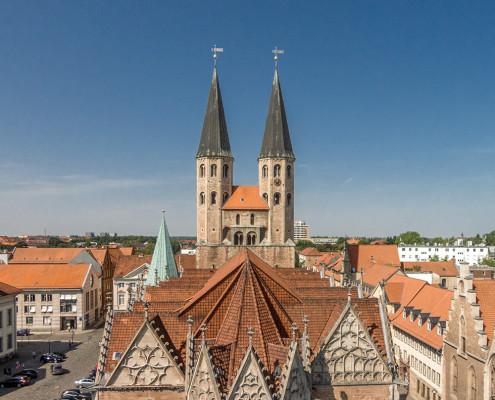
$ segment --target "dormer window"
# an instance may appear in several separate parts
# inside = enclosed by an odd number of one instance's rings
[[[407,312],[404,308],[403,313],[403,318],[406,319],[407,317]]]
[[[410,322],[414,322],[414,313],[411,312],[410,317]]]
[[[422,317],[420,315],[418,318],[418,326],[419,326],[421,327],[423,323]]]
[[[432,330],[432,325],[431,320],[428,319],[427,324],[427,330],[430,331]]]
[[[442,336],[443,334],[443,329],[441,325],[439,323],[437,326],[437,334],[438,336]]]

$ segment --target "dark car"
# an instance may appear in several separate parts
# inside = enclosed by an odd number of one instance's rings
[[[17,336],[29,336],[30,334],[30,330],[28,329],[20,329],[18,330],[17,331]]]
[[[30,378],[30,379],[34,379],[37,378],[38,375],[36,371],[31,369],[25,369],[27,370],[22,370],[12,375],[13,377],[20,376],[26,376]]]
[[[63,392],[61,397],[63,398],[67,398],[69,397],[79,399],[91,399],[91,394],[87,392],[84,392],[79,389],[71,389]]]
[[[52,354],[61,358],[66,359],[67,357],[68,356],[64,353],[60,352],[53,352]]]
[[[43,354],[40,358],[40,362],[44,363],[51,362],[56,362],[58,363],[63,361],[63,359],[62,358],[52,354]]]
[[[28,384],[30,379],[26,376],[18,376],[16,377],[10,377],[0,382],[0,387],[17,387],[19,388]]]

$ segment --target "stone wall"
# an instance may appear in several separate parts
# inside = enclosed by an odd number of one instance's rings
[[[184,391],[180,391],[163,388],[155,388],[151,389],[143,388],[133,388],[133,390],[107,390],[99,391],[97,397],[98,400],[144,400],[184,400],[185,396]]]
[[[240,251],[247,246],[212,245],[199,245],[196,250],[196,264],[197,268],[204,269],[219,268]],[[259,246],[248,246],[252,251],[266,262],[273,267],[294,268],[295,262],[295,251],[293,245],[273,245],[265,246],[261,245]]]
[[[385,385],[361,385],[339,386],[333,386],[329,385],[323,386],[317,386],[315,390],[313,390],[312,397],[313,399],[338,400],[374,400],[395,399],[399,399],[398,395],[392,397],[392,392],[395,390],[394,385],[389,384]]]

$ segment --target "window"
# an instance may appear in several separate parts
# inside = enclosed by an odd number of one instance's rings
[[[112,356],[112,360],[120,360],[122,353],[123,352],[114,352]]]
[[[89,292],[86,292],[85,299],[86,310],[88,310],[90,308],[89,305]]]
[[[118,288],[119,289],[124,289],[125,284],[123,283],[119,283],[117,284]]]
[[[41,307],[41,311],[42,313],[46,313],[47,311],[47,307],[46,305],[42,305]]]
[[[250,219],[250,224],[253,225],[254,225],[255,219],[255,215],[253,214],[251,214]]]
[[[24,301],[27,302],[31,301],[35,301],[35,295],[33,294],[28,294],[24,295]]]
[[[255,245],[256,243],[256,234],[253,232],[249,232],[247,235],[247,245]]]
[[[136,287],[136,283],[130,283],[130,285],[131,289],[135,289]]]
[[[200,177],[205,177],[205,166],[206,165],[202,164],[200,166]]]
[[[12,309],[8,309],[7,312],[7,326],[11,326],[13,323],[13,311]]]
[[[406,319],[407,317],[407,312],[404,308],[403,313],[403,318]]]
[[[461,341],[460,345],[461,343],[460,350],[462,354],[463,352],[463,355],[466,351],[466,339],[465,337],[461,337]]]
[[[118,305],[121,306],[125,305],[125,295],[121,294],[119,295],[118,296]]]
[[[423,323],[422,318],[423,317],[419,316],[418,321],[418,326],[420,326],[421,327]]]
[[[216,164],[212,164],[214,165],[211,165],[211,177],[216,177],[216,174],[217,168]]]
[[[287,178],[291,178],[291,167],[289,164],[287,167]]]
[[[43,325],[51,325],[51,317],[47,316],[44,316],[43,319]]]
[[[12,334],[8,334],[7,339],[7,349],[12,349],[13,347],[13,336]]]
[[[442,336],[443,332],[442,326],[439,323],[437,326],[437,334],[438,336]]]
[[[291,204],[291,193],[288,193],[287,196],[287,205],[290,206]]]
[[[24,306],[24,313],[29,313],[29,311],[30,307],[28,306]]]
[[[226,192],[224,192],[223,197],[223,203],[224,203],[228,200],[229,194]]]
[[[211,204],[216,204],[216,192],[212,192],[211,195]]]
[[[262,169],[262,177],[265,178],[268,176],[268,169],[267,165],[264,165]]]
[[[4,328],[3,327],[3,313],[4,312],[0,311],[0,329]]]
[[[229,168],[230,167],[226,164],[224,164],[223,169],[223,178],[228,178]]]
[[[451,379],[452,383],[451,387],[453,392],[455,393],[457,392],[458,380],[458,368],[456,360],[454,356],[451,361]]]
[[[275,205],[281,204],[280,203],[280,193],[275,193],[274,197],[274,201]]]
[[[415,313],[411,312],[410,317],[410,321],[413,322],[414,322],[414,314]]]
[[[27,316],[25,317],[26,323],[26,325],[32,325],[33,323],[33,317],[31,316]]]
[[[268,202],[268,194],[266,193],[263,194],[263,199],[264,199],[267,204]]]
[[[44,302],[51,302],[52,300],[52,294],[42,294],[41,297],[41,301]]]
[[[280,177],[280,172],[281,168],[279,164],[276,164],[274,167],[274,177]]]
[[[243,236],[242,232],[236,232],[234,236],[234,245],[243,245]]]
[[[205,194],[206,193],[202,192],[200,194],[200,203],[201,205],[205,204]]]
[[[236,225],[240,225],[240,214],[236,214]]]

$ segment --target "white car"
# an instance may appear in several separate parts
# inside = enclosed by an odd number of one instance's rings
[[[87,387],[92,386],[95,384],[94,379],[87,378],[83,378],[83,379],[74,382],[75,386],[79,388]]]

